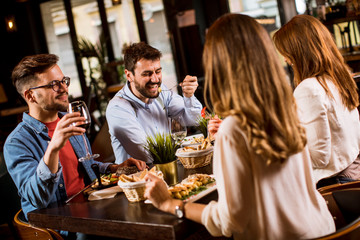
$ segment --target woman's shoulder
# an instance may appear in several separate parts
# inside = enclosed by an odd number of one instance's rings
[[[245,139],[245,135],[241,127],[240,120],[234,116],[229,116],[225,118],[221,124],[220,129],[219,127],[219,132],[221,132],[221,134],[225,135],[228,137],[234,137],[238,138],[239,136],[243,136]]]
[[[326,94],[324,89],[319,82],[315,77],[311,78],[308,78],[304,80],[295,88],[294,93],[295,98],[299,97],[310,96],[315,96],[322,95]]]
[[[305,79],[302,81],[300,83],[295,89],[295,91],[303,88],[309,88],[314,89],[321,88],[321,85],[315,77],[311,77],[313,78],[309,78]]]

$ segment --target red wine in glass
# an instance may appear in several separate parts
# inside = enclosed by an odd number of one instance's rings
[[[76,126],[81,127],[83,127],[81,128],[88,129],[90,127],[90,123],[86,123],[82,124]]]
[[[69,104],[69,113],[78,112],[82,115],[81,116],[85,118],[85,121],[80,123],[74,123],[74,126],[82,127],[86,129],[90,126],[91,122],[91,116],[86,105],[84,101],[74,101],[70,103]],[[94,159],[100,156],[99,154],[90,154],[89,147],[86,140],[85,135],[86,134],[82,134],[83,139],[86,150],[86,156],[84,156],[80,158],[79,159],[80,162],[92,159]]]

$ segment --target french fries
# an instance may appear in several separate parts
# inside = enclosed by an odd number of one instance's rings
[[[119,180],[122,182],[136,182],[144,180],[144,177],[149,173],[153,174],[157,176],[159,176],[159,175],[156,171],[156,167],[151,168],[153,169],[149,169],[151,170],[146,169],[142,171],[137,174],[128,175],[122,174],[119,176]]]
[[[148,172],[148,170],[146,169],[142,171],[139,177],[141,179],[143,179],[145,177]]]
[[[131,177],[124,174],[123,174],[119,176],[119,180],[123,182],[135,182],[135,180],[132,175]]]
[[[182,152],[188,152],[204,150],[210,147],[211,147],[211,143],[209,139],[210,138],[206,138],[202,143],[201,145],[193,146],[187,146],[183,147]]]
[[[208,136],[203,142],[201,145],[201,148],[197,150],[204,150],[211,146],[211,143]]]

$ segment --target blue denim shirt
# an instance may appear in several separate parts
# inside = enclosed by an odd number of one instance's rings
[[[41,208],[46,208],[50,203],[57,202],[64,202],[68,197],[66,193],[64,180],[62,172],[62,167],[59,160],[59,169],[57,173],[52,174],[43,160],[43,157],[51,139],[48,135],[48,129],[44,124],[27,114],[23,112],[23,119],[7,138],[4,147],[4,156],[8,171],[17,187],[21,200],[22,209],[26,217],[28,212]],[[105,173],[107,168],[112,163],[103,163],[90,160],[82,162],[84,168],[90,180],[96,179],[96,176],[91,168],[91,163],[97,163],[101,173]],[[85,156],[86,152],[82,136],[72,136],[69,140],[77,157]],[[63,117],[65,113],[59,113],[59,118]]]

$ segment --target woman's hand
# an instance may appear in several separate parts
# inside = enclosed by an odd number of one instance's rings
[[[144,197],[148,198],[156,208],[158,208],[163,211],[173,213],[172,208],[172,202],[175,201],[170,195],[167,189],[167,187],[165,183],[162,179],[157,177],[150,173],[149,173],[145,176],[145,180],[147,181],[146,185],[146,189],[144,195]]]
[[[164,181],[150,173],[145,176],[145,180],[147,181],[144,196],[150,200],[155,207],[163,211],[173,214],[175,214],[175,210],[176,206],[180,206],[183,205],[182,200],[174,199],[171,197],[167,189],[167,187]],[[201,224],[201,220],[202,212],[206,205],[202,204],[194,203],[187,203],[184,207],[185,217]]]
[[[222,120],[216,115],[211,119],[209,120],[208,125],[208,129],[210,136],[210,138],[215,140],[218,130],[222,122]]]

